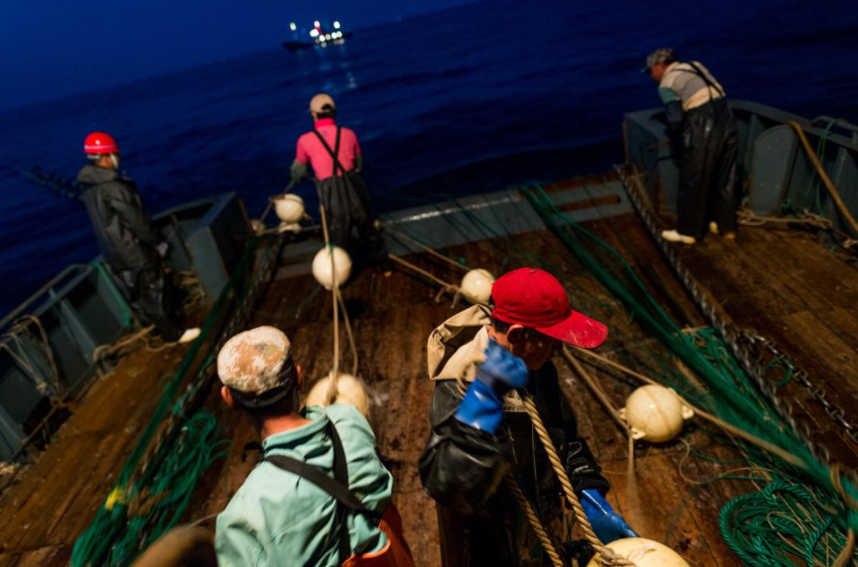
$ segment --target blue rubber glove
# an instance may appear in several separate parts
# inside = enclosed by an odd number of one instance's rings
[[[595,533],[600,540],[606,544],[616,540],[631,537],[639,537],[637,533],[628,525],[622,517],[617,514],[597,489],[582,490],[580,501],[586,515],[592,526]]]
[[[469,388],[455,415],[456,420],[491,434],[495,434],[503,418],[503,395],[513,388],[525,387],[528,379],[528,371],[523,361],[499,345],[494,341],[490,341],[485,351],[486,360],[477,367],[476,379]]]

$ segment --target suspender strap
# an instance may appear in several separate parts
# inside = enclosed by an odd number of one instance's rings
[[[690,61],[686,63],[694,69],[693,73],[699,76],[704,82],[710,90],[710,99],[712,98],[711,91],[713,89],[722,97],[726,96],[725,95],[724,91],[711,81],[698,65]],[[679,71],[683,71],[682,69],[678,69]],[[690,71],[684,71],[687,72],[692,72]]]
[[[338,170],[341,170],[345,175],[346,171],[339,160],[338,157],[340,147],[341,135],[341,128],[337,125],[335,145],[333,151],[318,131],[314,129],[313,132],[321,142],[324,148],[332,158],[333,162],[333,176],[337,177]]]
[[[355,496],[350,492],[349,488],[347,464],[342,444],[333,423],[329,421],[325,431],[331,439],[334,452],[334,479],[328,476],[318,468],[284,455],[268,455],[264,460],[276,466],[282,470],[292,473],[310,482],[333,497],[338,503],[337,511],[341,522],[341,531],[339,541],[339,558],[342,565],[351,555],[351,549],[346,518],[348,511],[364,514],[376,522],[381,520],[381,514],[369,509]]]

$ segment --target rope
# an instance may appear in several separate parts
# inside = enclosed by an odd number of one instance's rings
[[[460,288],[435,276],[427,271],[405,260],[391,254],[388,256],[391,260],[400,264],[427,278],[441,286],[446,291],[453,293],[460,293]]]
[[[761,227],[770,224],[774,225],[795,226],[806,226],[827,231],[833,229],[833,223],[831,220],[811,212],[805,208],[797,218],[763,216],[755,213],[750,209],[745,207],[737,211],[737,220],[739,224],[752,227]]]
[[[564,346],[562,353],[564,357],[582,379],[597,399],[605,408],[613,419],[627,436],[628,442],[628,473],[633,475],[635,467],[634,442],[634,435],[630,426],[621,416],[619,410],[612,402],[598,382],[580,363],[571,353],[568,347]]]
[[[840,212],[855,234],[858,235],[858,223],[849,211],[842,199],[837,189],[825,171],[816,154],[813,150],[801,126],[796,121],[791,121],[787,123],[794,129],[802,144],[808,157],[816,171],[835,203]]]
[[[438,252],[434,249],[422,243],[400,230],[393,227],[394,226],[388,223],[381,226],[387,231],[393,232],[410,242],[427,253],[448,263],[460,270],[467,271],[470,269],[467,265],[463,265],[455,260],[444,255]]]
[[[539,517],[523,492],[518,482],[510,473],[505,477],[508,488],[520,505],[532,529],[533,529],[541,543],[543,548],[554,566],[555,567],[565,567],[551,540],[544,528]]]
[[[806,462],[789,452],[771,443],[740,429],[695,405],[677,393],[680,401],[702,418],[731,433],[751,443],[793,465],[803,469],[807,468]],[[576,348],[576,352],[587,354],[592,358],[650,385],[664,385],[659,382],[602,356],[587,350]],[[578,362],[568,353],[568,349],[564,348],[564,355],[569,360]]]
[[[332,245],[330,243],[324,205],[320,203],[320,211],[325,247],[329,254],[331,263],[333,323],[333,365],[327,394],[328,404],[333,404],[337,398],[338,390],[337,386],[339,374],[339,328],[338,324],[339,288]]]
[[[45,394],[53,387],[55,395],[59,393],[61,389],[59,371],[49,338],[39,317],[33,314],[24,314],[14,321],[8,332],[0,338],[0,349],[6,350],[20,368],[33,379],[39,392]],[[48,363],[48,370],[54,383],[49,385],[41,376],[34,363],[30,361],[22,342],[22,337],[29,337],[31,343],[35,345],[41,345],[41,349]],[[38,338],[27,328],[31,325],[35,326],[39,334]],[[9,341],[14,342],[19,352],[15,352],[9,345]]]
[[[628,567],[635,567],[635,563],[619,555],[603,544],[596,535],[575,493],[570,480],[560,460],[559,456],[532,398],[526,394],[522,396],[525,408],[533,424],[537,434],[545,450],[557,478],[560,483],[567,500],[572,508],[576,519],[579,523],[586,538],[600,556],[603,565],[607,566]]]

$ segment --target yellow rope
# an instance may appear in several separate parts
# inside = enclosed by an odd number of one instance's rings
[[[533,400],[530,396],[524,394],[523,399],[525,408],[535,428],[537,435],[542,443],[554,471],[560,483],[567,500],[571,506],[576,517],[587,540],[600,556],[600,559],[604,566],[635,567],[635,563],[617,554],[601,542],[593,530],[574,490],[546,428],[540,416]]]
[[[438,278],[427,271],[409,262],[391,254],[390,253],[389,258],[394,261],[424,276],[440,285],[447,290],[457,294],[460,290],[459,287]]]
[[[563,567],[563,563],[561,559],[543,526],[540,519],[524,494],[516,479],[511,474],[507,474],[506,481],[508,487],[520,505],[527,519],[537,536],[550,560],[555,567]]]
[[[858,235],[858,223],[849,211],[842,199],[837,189],[825,171],[816,154],[813,150],[801,126],[795,121],[787,122],[796,132],[806,152],[807,156],[835,202],[839,210],[856,235]]]
[[[320,213],[322,224],[325,247],[330,257],[331,266],[332,288],[333,320],[333,366],[327,396],[329,404],[333,404],[336,399],[338,392],[337,384],[339,375],[339,342],[338,311],[339,283],[337,279],[334,256],[330,243],[324,205],[320,204]]]
[[[806,470],[807,466],[802,459],[773,444],[736,427],[707,412],[692,404],[677,394],[681,402],[702,418],[731,433],[775,455],[789,463]],[[584,354],[643,382],[654,385],[663,385],[653,379],[590,351],[576,348],[576,352]]]
[[[441,254],[432,248],[425,245],[416,240],[405,233],[388,224],[383,225],[385,230],[394,232],[399,236],[407,240],[429,254],[446,262],[461,270],[466,271],[470,269],[467,265],[463,265],[448,257]]]

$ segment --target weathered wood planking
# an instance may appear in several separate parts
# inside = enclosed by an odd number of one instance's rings
[[[158,397],[139,394],[158,388],[156,375],[175,367],[179,352],[158,366],[158,356],[139,351],[127,359],[113,376],[98,383],[49,449],[0,501],[0,567],[66,564],[75,536],[90,522]],[[403,516],[407,536],[419,565],[440,565],[440,548],[435,506],[421,488],[415,464],[428,434],[427,412],[433,387],[426,375],[425,341],[432,328],[454,313],[447,298],[435,304],[436,289],[400,270],[389,278],[367,270],[343,290],[356,336],[361,376],[368,381],[376,401],[371,415],[381,455],[396,480],[394,500]],[[687,457],[683,440],[657,447],[637,447],[637,502],[627,484],[625,436],[561,359],[557,360],[562,386],[578,414],[580,433],[588,440],[614,487],[611,499],[641,533],[669,544],[700,565],[741,565],[720,538],[716,512],[725,501],[753,488],[735,480],[695,484],[724,474],[731,467]],[[760,263],[743,247],[755,237],[742,230],[738,246],[710,239],[687,253],[687,260],[735,319],[757,321],[768,312],[790,320],[772,319],[771,326],[814,331],[827,324],[827,333],[814,333],[818,344],[782,333],[784,349],[821,372],[834,372],[849,360],[815,360],[818,353],[834,357],[853,335],[857,324],[847,300],[858,288],[851,280],[842,284],[844,304],[800,280],[781,285],[770,281],[772,270],[786,270],[772,258]],[[496,238],[487,231],[485,241],[455,247],[448,251],[473,267],[484,267],[496,274],[524,265],[538,265],[537,257],[571,289],[575,307],[609,324],[612,334],[600,352],[645,372],[656,372],[658,346],[550,234],[543,231],[510,238]],[[307,276],[276,281],[256,309],[253,324],[276,324],[293,337],[296,361],[304,366],[309,383],[326,373],[331,365],[331,298]],[[703,321],[635,217],[629,215],[588,223],[586,227],[623,253],[649,289],[681,325],[700,325]],[[200,519],[220,512],[254,465],[254,455],[242,462],[242,447],[255,436],[237,414],[224,410],[214,390],[205,405],[216,413],[232,445],[227,457],[215,465],[199,486],[186,520]],[[589,366],[615,404],[620,405],[635,384]],[[732,457],[694,425],[682,438],[699,450],[728,460]],[[455,284],[463,272],[422,254],[408,259]],[[789,276],[793,279],[821,273],[845,276],[827,257],[822,263]],[[818,260],[799,243],[787,242],[804,264]],[[351,357],[344,329],[340,337],[343,368],[350,369]],[[757,248],[768,250],[784,237],[766,235]],[[854,388],[845,387],[844,395],[854,395]],[[834,433],[821,425],[821,434]]]

